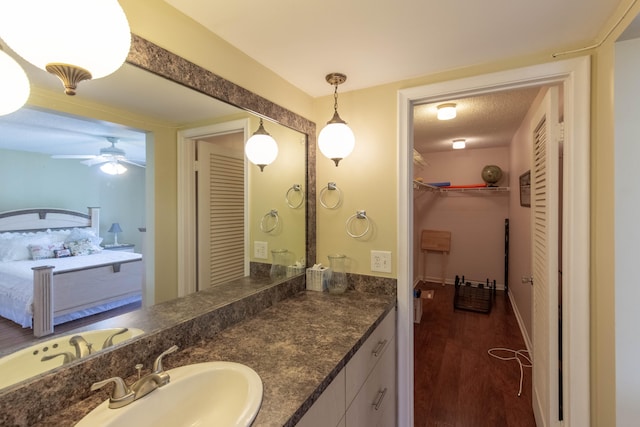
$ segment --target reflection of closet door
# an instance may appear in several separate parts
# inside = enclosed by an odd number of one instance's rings
[[[197,141],[197,202],[198,290],[204,289],[245,276],[245,214],[243,133],[234,133],[211,137],[204,141]]]
[[[532,121],[533,133],[533,153],[531,175],[532,252],[533,282],[532,316],[533,326],[533,407],[537,424],[551,427],[558,424],[561,416],[560,367],[559,295],[559,282],[558,277],[559,267],[560,226],[560,159],[561,153],[559,123],[559,92],[557,87],[550,87]]]

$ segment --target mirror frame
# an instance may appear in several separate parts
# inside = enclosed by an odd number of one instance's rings
[[[316,124],[309,120],[223,78],[206,69],[162,48],[139,36],[132,34],[131,47],[126,62],[134,66],[241,109],[265,118],[306,135],[306,173],[305,192],[306,196],[305,247],[306,266],[315,265],[316,256]]]

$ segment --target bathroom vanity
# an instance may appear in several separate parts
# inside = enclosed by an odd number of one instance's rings
[[[263,401],[253,426],[295,426],[336,378],[347,378],[362,367],[365,371],[356,377],[353,399],[354,403],[362,393],[373,373],[381,370],[392,376],[391,384],[395,384],[395,340],[377,335],[382,331],[395,333],[395,285],[373,286],[364,285],[340,295],[303,290],[294,279],[279,289],[256,293],[254,302],[251,297],[218,306],[214,309],[200,307],[213,302],[205,297],[180,299],[165,305],[154,306],[152,316],[159,322],[170,307],[172,313],[204,311],[192,318],[166,328],[160,328],[138,340],[89,360],[56,378],[56,372],[34,382],[30,391],[29,384],[11,394],[0,395],[1,421],[11,425],[72,426],[109,396],[108,391],[90,392],[88,386],[111,375],[123,376],[129,384],[135,379],[135,363],[142,362],[148,370],[152,358],[175,343],[181,349],[164,359],[166,369],[197,363],[220,360],[242,363],[254,369],[262,379],[264,390]],[[382,403],[395,420],[395,386],[388,389]],[[361,354],[368,356],[377,348],[380,358],[376,363],[360,360]],[[67,393],[67,398],[52,411],[51,405],[56,405],[55,393]],[[43,405],[42,416],[34,422],[33,405]],[[64,389],[63,384],[75,377],[76,389]],[[220,322],[235,317],[234,324],[221,326]],[[268,306],[256,308],[256,303],[270,300]],[[373,399],[369,405],[379,398],[377,390],[373,390]],[[152,325],[139,324],[148,331],[154,330]],[[386,407],[392,401],[392,410]]]

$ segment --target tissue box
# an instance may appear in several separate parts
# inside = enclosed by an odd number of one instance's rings
[[[290,265],[287,268],[286,273],[286,277],[291,277],[295,276],[304,272],[304,266]]]
[[[322,267],[318,269],[310,268],[306,268],[306,289],[314,291],[326,291],[328,287],[328,283],[331,275],[331,270],[326,267]]]

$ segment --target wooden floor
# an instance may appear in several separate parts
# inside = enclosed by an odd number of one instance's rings
[[[536,427],[531,404],[531,368],[524,368],[523,394],[518,398],[520,369],[516,360],[504,361],[493,358],[487,353],[490,348],[503,347],[516,350],[526,349],[512,308],[505,293],[498,290],[490,314],[486,314],[453,309],[455,286],[427,283],[420,283],[417,288],[434,290],[433,299],[423,299],[423,314],[421,322],[414,325],[415,376],[414,403],[415,427]]]
[[[23,328],[19,325],[9,320],[0,317],[0,351],[19,345],[22,346],[36,341],[33,335],[33,330],[29,328]],[[105,312],[79,319],[55,326],[55,334],[59,334],[84,326],[138,309],[141,307],[141,302],[136,302]]]

